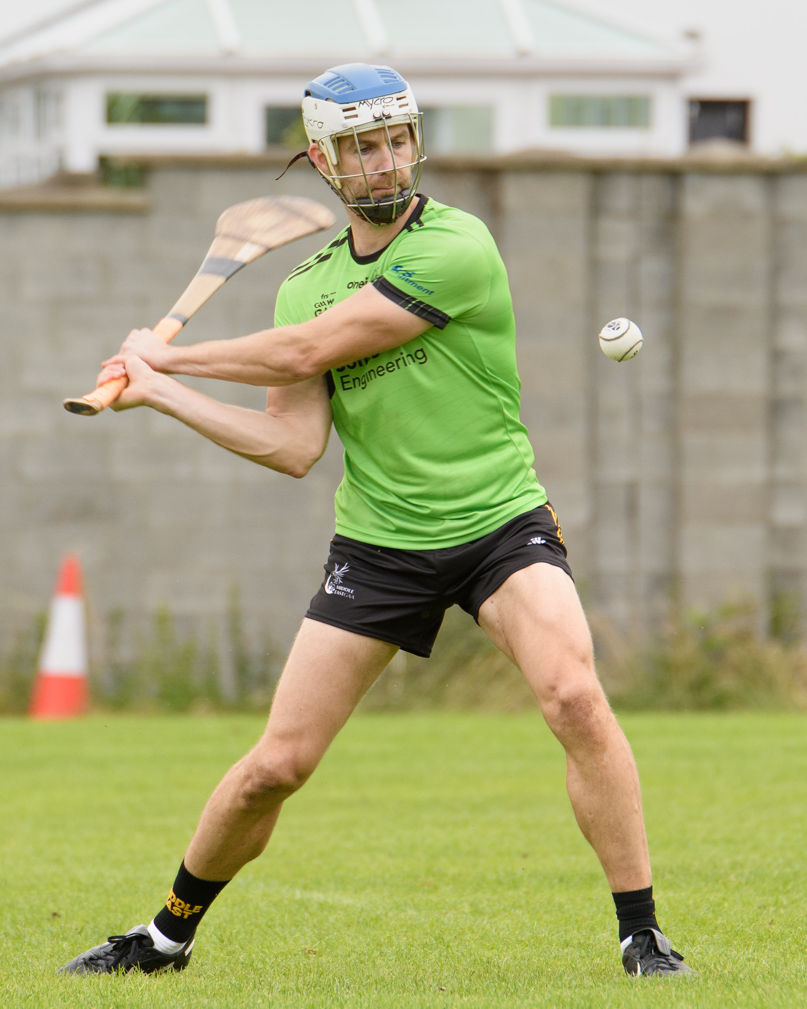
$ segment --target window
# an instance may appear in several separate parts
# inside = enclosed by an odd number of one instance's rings
[[[423,109],[424,146],[427,154],[453,154],[457,153],[480,154],[490,153],[493,146],[493,109],[485,106],[450,106]]]
[[[46,139],[61,127],[61,94],[40,88],[35,91],[35,123],[36,135],[38,139]]]
[[[549,120],[551,128],[574,128],[647,129],[650,125],[650,115],[651,99],[646,95],[635,95],[631,96],[609,95],[552,94],[549,98]]]
[[[204,125],[207,121],[207,95],[156,95],[129,93],[108,93],[106,97],[107,107],[107,124],[183,124]]]
[[[22,123],[19,92],[9,91],[4,94],[0,94],[0,139],[17,137],[21,133]]]
[[[265,138],[267,146],[281,146],[298,151],[308,148],[309,143],[305,133],[302,119],[301,108],[297,107],[266,107],[265,112]]]
[[[746,100],[718,101],[694,99],[689,101],[689,142],[693,143],[719,138],[748,143],[748,135],[750,102]]]

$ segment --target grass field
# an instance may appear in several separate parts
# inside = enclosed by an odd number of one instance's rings
[[[185,718],[98,718],[67,724],[0,723],[0,853],[3,883],[0,924],[0,1004],[5,1007],[80,1007],[88,1009],[200,1007],[368,1007],[694,1007],[698,1008],[806,1006],[807,717],[782,715],[630,715],[622,719],[641,766],[660,920],[699,977],[627,980],[620,967],[612,902],[596,861],[578,833],[564,793],[562,752],[536,716],[420,715],[359,716],[350,723],[311,782],[288,803],[270,850],[229,886],[203,923],[189,971],[169,976],[55,977],[55,969],[81,950],[150,917],[161,905],[204,800],[222,771],[258,737],[262,721],[251,717]]]

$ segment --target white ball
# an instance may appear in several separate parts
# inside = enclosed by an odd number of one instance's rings
[[[611,359],[620,362],[628,360],[636,356],[642,348],[643,342],[643,336],[638,326],[627,318],[617,318],[604,326],[599,335],[599,343],[604,354]]]

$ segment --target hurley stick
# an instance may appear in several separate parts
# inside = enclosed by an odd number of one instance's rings
[[[217,221],[214,239],[198,272],[169,313],[154,326],[153,332],[167,343],[177,335],[189,319],[226,281],[244,266],[259,258],[268,251],[305,236],[331,227],[335,221],[334,214],[319,203],[306,198],[283,196],[274,198],[259,198],[232,206],[223,212]],[[105,383],[83,397],[63,400],[65,409],[76,414],[95,415],[112,403],[129,383],[123,376]]]

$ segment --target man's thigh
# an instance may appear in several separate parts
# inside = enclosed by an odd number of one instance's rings
[[[396,646],[305,618],[292,647],[276,690],[266,730],[259,746],[291,746],[298,760],[314,767],[364,695],[386,666],[397,650]]]
[[[523,672],[539,701],[571,678],[595,679],[591,638],[586,619],[572,579],[556,565],[537,563],[513,573],[479,608],[479,623],[491,639]]]

